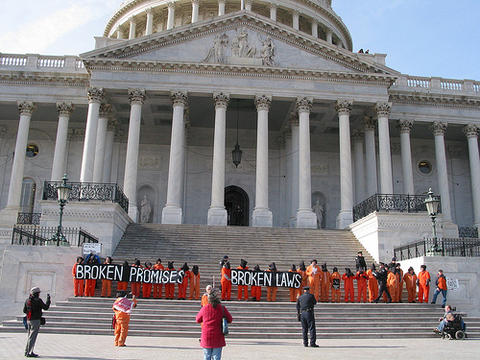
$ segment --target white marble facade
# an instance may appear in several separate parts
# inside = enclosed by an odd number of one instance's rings
[[[248,196],[249,226],[317,227],[317,217],[312,209],[318,199],[323,209],[322,227],[343,229],[352,222],[352,206],[375,193],[424,193],[430,186],[445,199],[444,208],[452,222],[462,226],[480,225],[480,212],[477,128],[480,124],[480,83],[475,81],[411,77],[385,67],[385,54],[352,54],[351,37],[332,9],[330,1],[321,1],[321,10],[301,1],[303,11],[298,27],[271,11],[267,15],[251,11],[218,6],[218,14],[207,16],[201,2],[193,2],[191,23],[178,22],[178,16],[189,7],[178,1],[170,20],[159,17],[162,1],[144,1],[128,24],[122,9],[108,24],[104,38],[97,39],[97,48],[78,57],[52,57],[36,55],[0,55],[0,178],[0,207],[3,213],[38,209],[44,180],[57,180],[64,170],[72,181],[119,183],[131,201],[129,214],[133,221],[223,225],[228,223],[224,202],[224,188],[233,185],[240,187]],[[35,202],[26,205],[20,185],[26,177],[36,184]],[[237,139],[237,118],[239,123],[238,138],[243,154],[240,166],[233,165],[231,154]],[[27,145],[37,145],[39,152],[35,157],[25,157],[21,150]],[[151,209],[147,218],[141,216],[141,203],[147,197]],[[154,10],[145,11],[148,2]]]

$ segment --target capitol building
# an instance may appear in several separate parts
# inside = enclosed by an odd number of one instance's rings
[[[55,225],[59,209],[49,190],[68,173],[68,181],[81,187],[76,200],[66,205],[64,222],[84,224],[92,233],[104,231],[91,224],[108,212],[111,225],[110,238],[129,223],[188,224],[345,229],[358,220],[353,208],[375,195],[424,195],[430,188],[441,197],[441,223],[456,237],[459,229],[480,226],[480,166],[478,136],[480,121],[480,81],[409,76],[387,66],[386,54],[353,52],[352,36],[330,0],[124,0],[107,23],[103,34],[97,34],[95,50],[75,56],[58,56],[0,53],[0,219],[4,226],[16,224],[20,214],[39,214],[40,224]],[[116,189],[110,203],[100,194]]]

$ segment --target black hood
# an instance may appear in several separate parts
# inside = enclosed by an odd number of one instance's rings
[[[193,274],[198,275],[199,271],[199,269],[198,265],[194,265],[192,268],[192,270]]]
[[[304,261],[302,261],[299,266],[300,270],[302,271],[306,271],[306,267]]]
[[[274,271],[278,271],[277,270],[275,262],[272,262],[269,266],[269,268],[270,270],[276,272]]]
[[[172,261],[170,262],[168,262],[168,269],[174,269],[174,262]]]
[[[350,269],[351,268],[345,268],[346,274],[348,277],[354,276]]]
[[[248,262],[246,260],[242,259],[241,258],[240,265],[243,269],[244,268],[247,266]]]
[[[296,265],[294,264],[292,264],[291,269],[292,271],[296,271]]]
[[[333,272],[338,272],[338,268],[337,267],[333,267]]]
[[[325,263],[320,267],[322,267],[322,271],[325,272],[327,272],[328,271],[327,266],[327,264]]]
[[[254,268],[255,273],[256,272],[260,272],[261,270],[259,265],[257,263]]]
[[[185,262],[182,267],[181,269],[185,271],[185,272],[189,270],[189,265],[188,267],[187,262]]]

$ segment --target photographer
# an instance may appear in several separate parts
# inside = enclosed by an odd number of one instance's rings
[[[24,306],[23,311],[26,315],[28,323],[28,335],[27,342],[25,350],[25,357],[39,357],[33,351],[38,333],[40,329],[40,325],[45,325],[45,320],[42,316],[42,310],[48,310],[51,303],[50,294],[47,294],[47,299],[45,304],[40,297],[40,292],[41,292],[39,287],[33,287],[30,291],[30,296],[25,302]]]

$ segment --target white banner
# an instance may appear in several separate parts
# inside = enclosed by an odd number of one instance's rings
[[[100,243],[84,243],[83,246],[83,255],[87,255],[91,253],[92,252],[97,255],[99,255],[101,252],[102,248],[102,244]]]

